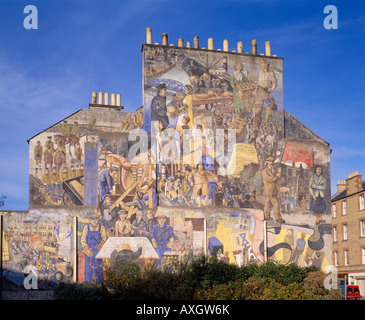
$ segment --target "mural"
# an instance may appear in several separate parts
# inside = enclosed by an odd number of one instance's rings
[[[29,140],[30,174],[30,212],[4,214],[4,270],[9,274],[22,271],[25,265],[35,264],[44,279],[58,279],[76,274],[79,281],[100,280],[104,266],[114,266],[123,261],[133,261],[171,270],[176,262],[188,262],[198,254],[215,255],[224,262],[240,265],[264,262],[264,221],[267,228],[267,258],[282,264],[296,263],[301,266],[315,266],[322,268],[331,263],[330,174],[330,149],[326,142],[284,110],[282,58],[149,45],[143,45],[143,64],[144,106],[133,112],[118,111],[93,105],[89,110],[80,110]]]

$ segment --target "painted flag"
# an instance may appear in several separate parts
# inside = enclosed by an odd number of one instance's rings
[[[313,167],[313,152],[312,148],[305,147],[301,144],[296,142],[286,142],[286,143],[283,154],[282,161],[283,162],[292,160],[294,163],[299,162],[301,162],[305,164],[310,167]]]

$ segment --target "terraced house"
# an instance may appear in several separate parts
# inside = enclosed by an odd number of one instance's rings
[[[347,283],[358,285],[361,293],[365,292],[365,208],[364,204],[365,188],[365,181],[362,181],[362,175],[358,171],[349,174],[347,179],[338,181],[337,188],[337,192],[331,197],[332,213],[333,243],[333,256],[334,264],[338,269],[338,278],[344,281],[347,277]]]

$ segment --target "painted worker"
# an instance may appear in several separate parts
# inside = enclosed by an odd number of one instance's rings
[[[52,168],[54,153],[54,144],[52,140],[52,136],[47,136],[47,140],[45,143],[45,148],[43,157],[44,161],[44,166],[50,168],[48,169],[52,169]]]
[[[275,158],[271,156],[266,157],[266,164],[267,166],[263,169],[262,174],[266,196],[265,204],[264,209],[264,219],[268,221],[273,220],[270,216],[270,210],[273,206],[273,214],[276,221],[280,223],[285,223],[285,221],[281,216],[280,212],[279,199],[279,189],[280,189],[278,181],[281,177],[281,168],[274,168],[274,164]]]
[[[143,235],[147,230],[147,224],[143,218],[143,213],[141,210],[137,210],[136,215],[136,219],[133,221],[132,226],[132,232],[133,236],[138,237],[143,236]]]
[[[107,194],[110,194],[113,189],[114,181],[113,177],[112,177],[114,173],[115,173],[119,170],[115,167],[110,167],[112,168],[101,170],[98,174],[98,186],[100,198],[100,203],[103,203]]]
[[[97,259],[96,256],[104,244],[107,238],[106,233],[105,227],[99,223],[100,217],[97,213],[93,213],[88,216],[89,223],[84,227],[82,232],[81,239],[82,252],[85,254],[85,281],[91,282],[93,279],[93,275],[95,275],[97,281],[102,280],[102,259]]]
[[[43,184],[51,189],[52,189],[51,179],[51,175],[48,168],[45,168],[45,170],[42,176],[41,180]]]
[[[43,148],[40,141],[37,141],[35,146],[34,149],[34,154],[35,166],[36,172],[41,166],[41,165],[43,154]]]
[[[137,247],[138,247],[136,251],[133,251],[128,243],[123,243],[119,248],[119,246],[114,249],[111,254],[110,267],[114,268],[115,267],[124,263],[131,262],[136,262],[137,259],[141,256],[142,252],[142,248],[139,244]]]
[[[239,88],[239,84],[249,81],[243,73],[244,67],[243,63],[239,62],[235,64],[235,70],[230,76],[230,82],[231,86],[233,89],[233,105],[235,109],[239,109],[246,106],[248,104],[248,100],[243,91]]]
[[[167,128],[169,124],[169,118],[168,120],[169,113],[167,109],[166,103],[167,89],[166,85],[162,83],[156,87],[157,91],[157,92],[156,96],[152,99],[151,104],[151,121],[154,121],[161,122],[163,127],[163,130]]]
[[[193,192],[194,196],[196,196],[198,200],[198,207],[201,207],[201,197],[205,197],[204,202],[204,206],[207,206],[210,196],[211,191],[210,189],[208,176],[212,176],[214,181],[218,181],[218,179],[216,175],[210,171],[205,169],[205,167],[204,163],[199,163],[195,169],[193,169],[188,178],[191,183],[193,183]]]
[[[170,252],[176,238],[174,233],[172,227],[166,224],[167,218],[168,217],[164,214],[160,214],[162,213],[156,215],[157,224],[152,227],[151,232],[151,241],[152,245],[155,249],[159,257],[155,262],[156,266],[159,267],[161,263],[161,260],[165,252]]]
[[[327,213],[327,207],[325,199],[326,181],[325,177],[323,175],[323,171],[322,166],[316,164],[315,168],[314,173],[309,182],[309,190],[311,195],[310,208],[311,212],[315,213],[316,217],[316,225],[325,222],[322,218],[322,214]]]
[[[127,219],[128,213],[128,211],[123,209],[119,211],[118,212],[118,219],[115,223],[115,236],[118,237],[129,237],[131,234],[132,229],[132,225],[130,221],[130,219]]]
[[[55,194],[59,196],[61,195],[61,188],[62,184],[60,180],[59,173],[58,175],[56,167],[53,167],[52,172],[50,175],[51,182],[51,186],[53,194]]]
[[[260,65],[262,69],[259,74],[258,81],[258,86],[255,90],[254,97],[254,124],[256,128],[259,128],[262,120],[262,112],[265,101],[268,107],[270,105],[270,98],[272,98],[272,93],[277,86],[277,80],[274,72],[269,69],[270,63],[266,61],[261,61]],[[272,112],[268,108],[267,113]],[[272,99],[272,104],[275,101]]]

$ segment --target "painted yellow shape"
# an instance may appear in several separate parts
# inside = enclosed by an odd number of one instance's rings
[[[228,256],[231,262],[235,261],[232,251],[231,239],[232,235],[232,231],[233,227],[225,227],[225,223],[227,219],[221,219],[218,224],[216,232],[214,236],[218,238],[220,240],[224,247],[224,252],[221,252],[224,254],[225,252],[229,252],[229,256]]]
[[[244,168],[244,166],[248,164],[253,162],[256,163],[258,162],[257,157],[257,153],[255,147],[252,145],[241,143],[236,143],[233,149],[232,155],[229,162],[227,167],[228,173],[231,177],[239,177],[240,173]]]

